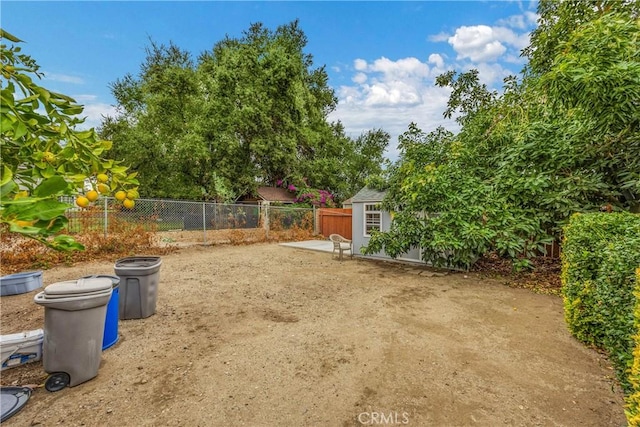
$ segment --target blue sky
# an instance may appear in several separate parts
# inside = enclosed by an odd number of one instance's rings
[[[383,128],[393,136],[387,156],[395,160],[397,138],[413,120],[426,132],[442,124],[455,131],[455,124],[442,118],[449,91],[434,86],[435,77],[445,71],[479,69],[481,79],[491,87],[500,88],[503,76],[520,72],[524,63],[518,52],[528,44],[529,33],[536,25],[536,2],[510,1],[318,2],[233,2],[117,1],[35,2],[3,0],[0,8],[0,21],[2,28],[25,41],[22,50],[37,61],[45,75],[42,86],[74,97],[84,105],[88,126],[98,126],[102,114],[116,114],[109,84],[129,73],[136,75],[145,56],[144,50],[150,39],[157,43],[173,42],[196,57],[226,36],[239,37],[252,23],[261,22],[272,29],[297,19],[308,38],[306,52],[314,56],[314,67],[325,66],[340,104],[329,120],[341,120],[350,136],[355,137],[368,129]]]

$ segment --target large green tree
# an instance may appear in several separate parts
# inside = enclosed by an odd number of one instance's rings
[[[504,93],[496,97],[480,84],[475,73],[442,75],[437,82],[453,88],[446,115],[458,112],[462,130],[455,135],[440,130],[427,135],[413,127],[402,137],[402,154],[398,164],[394,165],[387,207],[398,210],[392,231],[374,236],[367,250],[374,251],[382,249],[395,256],[415,246],[422,246],[424,259],[435,263],[467,267],[487,251],[495,251],[512,258],[533,256],[550,237],[557,236],[571,213],[597,210],[602,208],[638,211],[640,198],[640,143],[638,130],[640,117],[640,24],[627,9],[628,3],[607,3],[607,7],[597,8],[590,20],[581,18],[572,26],[571,14],[550,15],[548,2],[541,2],[542,15],[548,24],[569,31],[555,42],[537,33],[528,51],[533,57],[523,81],[507,78]],[[552,55],[550,59],[538,57],[543,51]]]
[[[337,102],[323,67],[313,68],[313,57],[304,51],[308,40],[296,21],[271,30],[260,24],[251,25],[239,38],[227,37],[202,54],[194,61],[189,54],[172,44],[165,46],[152,43],[138,76],[128,75],[112,84],[112,89],[118,104],[119,114],[104,121],[101,133],[114,141],[114,151],[121,159],[127,159],[139,174],[143,196],[229,201],[252,191],[259,185],[273,185],[280,181],[330,190],[341,198],[350,197],[356,186],[362,184],[361,172],[379,173],[382,166],[382,154],[388,143],[388,135],[381,131],[366,132],[356,141],[346,137],[341,123],[329,123],[326,116],[335,109]],[[341,162],[353,162],[353,178]]]

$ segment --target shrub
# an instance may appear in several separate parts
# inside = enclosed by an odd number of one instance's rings
[[[628,373],[633,360],[634,338],[637,330],[634,324],[634,311],[637,301],[634,291],[636,284],[634,272],[640,264],[640,215],[624,213],[606,213],[576,214],[572,216],[569,223],[564,229],[561,278],[566,320],[570,331],[578,339],[587,344],[607,351],[614,366],[621,384],[626,393],[630,393],[632,389]]]
[[[634,339],[635,347],[633,353],[633,362],[629,377],[629,382],[633,391],[626,397],[626,408],[625,412],[629,426],[635,427],[640,426],[640,267],[636,271],[636,286],[634,294],[637,300],[639,300],[636,304],[634,314],[634,324],[636,332]]]

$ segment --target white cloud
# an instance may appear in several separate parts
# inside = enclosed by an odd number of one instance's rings
[[[450,36],[451,35],[444,32],[441,32],[441,33],[433,35],[428,35],[428,40],[432,42],[444,42],[448,40]]]
[[[388,78],[398,79],[417,78],[424,78],[429,76],[429,66],[416,58],[412,57],[400,59],[396,61],[392,61],[385,57],[381,57],[381,58],[374,61],[374,63],[368,68],[372,71],[383,73]]]
[[[484,25],[478,25],[469,27],[465,26],[460,27],[456,30],[455,34],[448,39],[448,42],[458,54],[458,59],[469,59],[475,62],[480,62],[495,61],[501,55],[506,52],[507,48],[498,40],[491,27]]]
[[[410,106],[420,104],[423,100],[421,90],[425,85],[432,84],[435,76],[443,72],[444,62],[440,54],[430,55],[430,63],[435,62],[436,67],[430,67],[429,63],[421,61],[415,57],[402,58],[395,61],[385,57],[378,58],[372,62],[368,62],[362,59],[355,59],[353,66],[357,72],[351,79],[357,86],[344,86],[340,88],[339,95],[341,102],[354,103],[369,107],[400,106]]]
[[[504,26],[520,30],[524,30],[531,27],[536,25],[538,20],[539,16],[538,14],[530,11],[526,11],[522,13],[524,14],[514,15],[497,21],[497,25]]]
[[[105,103],[98,102],[94,103],[88,103],[84,104],[84,111],[80,115],[80,117],[86,117],[85,122],[78,126],[82,129],[86,129],[99,127],[101,124],[103,116],[116,116],[116,108],[113,106]],[[80,95],[73,98],[79,100],[80,97],[88,95]],[[94,96],[93,100],[97,99]]]
[[[415,86],[399,80],[395,80],[387,82],[379,82],[370,86],[368,85],[363,86],[363,92],[365,95],[364,105],[369,107],[386,106],[410,106],[418,104],[422,101],[421,95]]]
[[[526,28],[525,17],[524,15],[514,15],[504,19],[500,19],[497,23],[500,25],[504,25],[513,28],[520,29],[522,30]]]
[[[524,12],[524,13],[526,20],[527,23],[533,26],[537,26],[538,21],[540,17],[540,15],[536,13],[529,11]]]
[[[367,75],[364,73],[357,73],[352,79],[355,83],[362,84],[366,82],[367,80]]]
[[[351,83],[335,89],[338,100],[337,109],[330,115],[329,120],[341,120],[349,137],[355,138],[362,133],[375,128],[381,128],[390,133],[391,138],[387,155],[392,161],[398,158],[397,139],[406,130],[411,122],[415,122],[423,131],[428,132],[441,125],[454,132],[460,129],[456,121],[442,117],[450,95],[450,88],[435,87],[435,78],[446,71],[453,70],[463,72],[473,69],[479,70],[479,80],[491,90],[501,90],[503,78],[521,71],[511,64],[522,64],[526,61],[519,56],[521,50],[528,45],[531,29],[535,27],[538,16],[531,11],[525,11],[520,14],[509,17],[492,25],[462,26],[449,33],[444,32],[428,36],[430,42],[448,42],[456,54],[455,62],[446,53],[431,53],[424,59],[410,57],[393,60],[383,56],[374,60],[356,59],[351,66],[342,68],[352,70]]]
[[[361,59],[356,59],[354,62],[354,68],[359,71],[363,71],[367,69],[367,63],[365,60]]]
[[[74,95],[73,97],[78,103],[83,104],[89,102],[94,101],[98,98],[97,97],[96,95],[86,94],[82,94],[78,95]]]
[[[444,68],[444,61],[443,57],[439,54],[432,54],[430,55],[429,56],[428,61],[430,64],[434,64],[437,68],[441,69]]]
[[[495,26],[483,25],[463,26],[456,28],[453,35],[448,36],[444,33],[429,36],[429,40],[436,42],[447,41],[457,54],[457,60],[469,60],[476,63],[485,63],[503,60],[510,62],[520,62],[514,60],[525,47],[529,45],[530,39],[530,30],[536,27],[539,15],[531,11],[524,11],[520,14],[511,16],[497,21]]]
[[[478,76],[480,82],[487,85],[490,88],[496,87],[501,89],[502,87],[503,79],[508,76],[514,74],[514,73],[497,63],[490,64],[484,63],[474,64],[472,68],[477,69],[479,73]]]
[[[63,74],[51,73],[47,72],[43,72],[45,81],[46,80],[58,82],[76,84],[84,84],[85,82],[81,77]]]
[[[421,102],[413,105],[398,106],[394,105],[379,105],[375,106],[369,105],[359,96],[352,96],[359,92],[352,87],[348,88],[343,87],[338,90],[340,101],[337,108],[330,116],[329,120],[339,120],[344,124],[347,135],[354,138],[369,130],[381,128],[390,134],[391,138],[386,155],[392,160],[397,160],[399,153],[397,145],[399,135],[406,131],[411,122],[415,122],[423,130],[427,132],[434,130],[437,126],[444,126],[453,131],[457,130],[457,125],[453,120],[445,119],[443,115],[450,93],[449,89],[432,86],[422,86],[420,93]],[[346,93],[350,94],[349,103],[342,96]]]
[[[529,43],[529,33],[519,34],[516,33],[510,29],[503,27],[492,27],[493,33],[495,38],[501,41],[506,44],[510,45],[520,50],[526,47]]]
[[[519,55],[512,54],[508,54],[502,58],[504,62],[509,63],[523,65],[526,63],[526,58],[523,57]]]
[[[458,126],[451,120],[444,119],[442,115],[449,97],[450,89],[435,87],[434,78],[446,70],[443,56],[439,54],[431,54],[426,62],[413,57],[394,60],[382,57],[368,63],[361,59],[355,60],[353,66],[355,73],[351,79],[355,84],[341,86],[336,91],[339,101],[337,108],[330,116],[330,120],[341,120],[348,135],[354,138],[367,131],[376,128],[381,128],[390,133],[391,137],[390,145],[387,156],[394,161],[398,156],[397,139],[400,134],[406,131],[410,122],[416,122],[424,131],[430,131],[442,124],[453,130]]]

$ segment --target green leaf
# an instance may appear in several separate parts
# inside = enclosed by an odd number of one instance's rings
[[[38,87],[36,87],[35,90],[39,95],[40,99],[48,106],[48,103],[51,97],[51,95],[49,91],[44,88]]]
[[[28,133],[28,130],[25,124],[21,122],[17,122],[14,126],[14,133],[13,138],[16,140],[20,138]]]
[[[0,177],[0,186],[2,186],[12,180],[13,176],[13,174],[10,168],[5,164],[6,165],[3,165],[2,173]]]
[[[49,235],[53,234],[62,230],[67,226],[68,222],[67,218],[62,216],[58,216],[52,220],[46,221],[40,220],[33,225],[42,229],[47,231],[45,232]]]
[[[10,223],[9,231],[16,233],[28,235],[36,235],[41,234],[41,228],[32,226],[21,227],[14,223]]]
[[[0,186],[0,201],[1,199],[3,204],[6,204],[5,198],[7,198],[10,193],[14,191],[17,187],[17,184],[13,181],[10,180]]]
[[[38,200],[30,206],[20,209],[19,217],[28,220],[33,218],[34,219],[49,221],[57,217],[64,215],[69,206],[68,204],[52,199],[41,199],[43,200]]]
[[[111,169],[111,172],[114,174],[121,174],[127,171],[128,169],[127,167],[123,166],[116,166]]]
[[[47,179],[52,177],[56,175],[56,172],[53,166],[49,164],[47,164],[45,168],[40,172],[42,176],[42,177]]]
[[[68,184],[63,177],[56,175],[43,181],[34,191],[34,195],[40,197],[47,197],[59,193],[63,191],[67,188]]]
[[[52,247],[57,250],[70,251],[78,250],[80,251],[86,249],[83,245],[75,241],[71,236],[65,235],[59,235],[54,238],[52,243]]]
[[[0,28],[0,38],[5,38],[12,42],[17,43],[22,42],[22,40],[21,40],[4,30]]]
[[[64,114],[71,115],[75,115],[80,114],[83,112],[84,108],[81,106],[73,106],[75,107],[66,108],[62,110]]]

